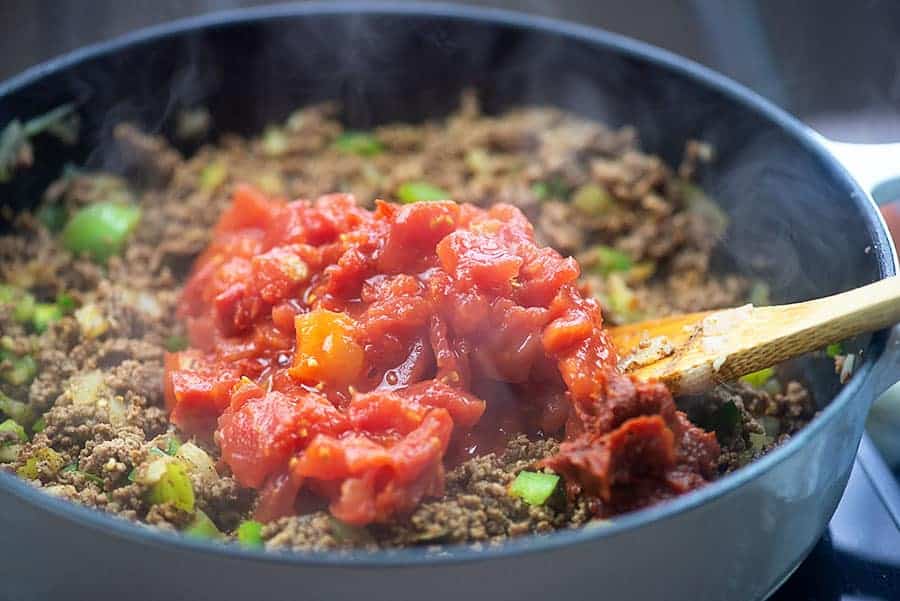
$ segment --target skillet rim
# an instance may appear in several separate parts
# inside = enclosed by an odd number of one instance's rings
[[[652,45],[598,28],[537,15],[501,9],[436,3],[379,1],[375,2],[321,0],[295,5],[274,5],[215,12],[151,26],[75,50],[32,67],[0,84],[0,101],[43,78],[94,58],[193,31],[290,18],[361,14],[375,16],[424,18],[433,17],[518,29],[544,31],[650,63],[721,93],[725,98],[761,116],[791,136],[807,152],[822,162],[850,192],[848,200],[858,206],[868,224],[880,278],[896,274],[897,258],[881,215],[869,193],[861,188],[845,168],[823,145],[821,136],[783,110],[737,82],[691,60]],[[753,463],[698,490],[667,502],[615,518],[614,522],[604,527],[587,527],[513,539],[495,547],[473,549],[466,545],[450,545],[437,555],[418,549],[366,551],[273,551],[246,549],[236,545],[192,539],[179,534],[162,531],[49,495],[13,475],[0,472],[0,491],[56,516],[125,541],[185,552],[253,562],[337,568],[407,568],[443,565],[506,558],[590,543],[602,539],[612,539],[657,521],[700,510],[708,502],[731,493],[775,467],[816,436],[859,393],[871,387],[869,381],[876,363],[882,360],[890,329],[874,333],[862,356],[866,358],[850,380],[812,422],[783,445]]]

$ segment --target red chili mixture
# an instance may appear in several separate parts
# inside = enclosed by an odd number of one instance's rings
[[[399,205],[379,201],[374,212],[359,208],[350,195],[334,194],[310,201],[283,202],[242,186],[216,226],[212,243],[198,261],[185,288],[180,312],[188,327],[192,348],[166,357],[166,397],[173,422],[191,434],[213,435],[227,464],[241,484],[261,490],[257,518],[265,520],[306,510],[325,498],[334,517],[355,525],[382,522],[414,508],[423,498],[442,495],[445,468],[461,460],[500,449],[509,437],[523,432],[535,437],[565,435],[559,453],[541,464],[564,476],[569,493],[584,493],[595,499],[594,512],[601,517],[640,507],[699,487],[715,475],[719,449],[715,436],[691,424],[662,385],[635,382],[618,372],[616,354],[603,330],[599,304],[578,291],[578,263],[534,242],[533,227],[516,207],[499,203],[488,210],[446,201]]]

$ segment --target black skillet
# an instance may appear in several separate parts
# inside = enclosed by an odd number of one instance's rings
[[[86,134],[74,149],[43,142],[36,147],[39,164],[0,189],[2,203],[18,208],[31,207],[66,162],[115,169],[118,157],[107,151],[112,125],[130,119],[148,129],[168,131],[179,107],[208,105],[219,131],[255,132],[301,105],[332,98],[342,102],[349,125],[364,129],[390,120],[415,121],[446,114],[456,106],[461,88],[475,86],[491,113],[524,104],[550,104],[616,125],[635,124],[645,148],[675,163],[687,138],[701,138],[716,146],[718,158],[701,183],[732,217],[719,248],[720,266],[768,281],[776,302],[798,301],[855,287],[894,274],[897,260],[873,201],[811,130],[742,87],[685,59],[603,31],[499,11],[434,5],[320,3],[213,15],[149,29],[51,61],[0,85],[0,124],[37,115],[66,102],[77,102]],[[847,386],[839,387],[826,358],[812,358],[797,364],[823,408],[819,416],[787,444],[748,467],[678,500],[618,518],[610,525],[517,540],[498,547],[339,554],[264,553],[191,540],[143,527],[50,497],[12,476],[0,474],[0,597],[21,601],[43,599],[344,599],[387,600],[536,599],[762,599],[792,572],[822,533],[844,489],[871,402],[900,372],[897,346],[885,331],[853,341],[859,365]]]

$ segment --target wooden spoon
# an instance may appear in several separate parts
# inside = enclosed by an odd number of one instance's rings
[[[621,365],[642,380],[661,380],[676,394],[698,393],[725,382],[864,332],[875,331],[900,321],[900,276],[894,276],[850,291],[819,299],[789,305],[758,307],[750,306],[682,315],[610,328],[609,333],[622,359]]]

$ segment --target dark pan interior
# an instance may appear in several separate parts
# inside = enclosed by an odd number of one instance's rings
[[[703,174],[703,187],[726,208],[732,224],[719,245],[719,265],[768,281],[774,301],[785,302],[825,295],[878,279],[885,260],[872,246],[879,234],[865,199],[855,198],[849,181],[781,126],[721,92],[698,86],[690,77],[613,48],[523,26],[424,15],[310,14],[302,19],[276,15],[254,21],[227,22],[201,29],[184,29],[157,39],[139,40],[64,68],[52,70],[43,78],[14,82],[0,98],[0,124],[14,117],[30,118],[65,102],[77,101],[83,121],[83,139],[75,149],[42,140],[36,148],[37,165],[0,189],[1,201],[19,210],[33,205],[66,163],[113,170],[122,167],[109,142],[113,125],[129,119],[152,131],[168,132],[178,108],[208,105],[218,132],[255,132],[301,105],[324,100],[339,100],[348,124],[358,129],[393,120],[416,121],[446,114],[456,106],[461,88],[475,86],[490,113],[523,104],[552,104],[613,125],[634,124],[645,149],[677,164],[686,138],[705,139],[717,148],[717,162]],[[798,365],[820,401],[830,399],[838,388],[830,362],[821,357]]]

